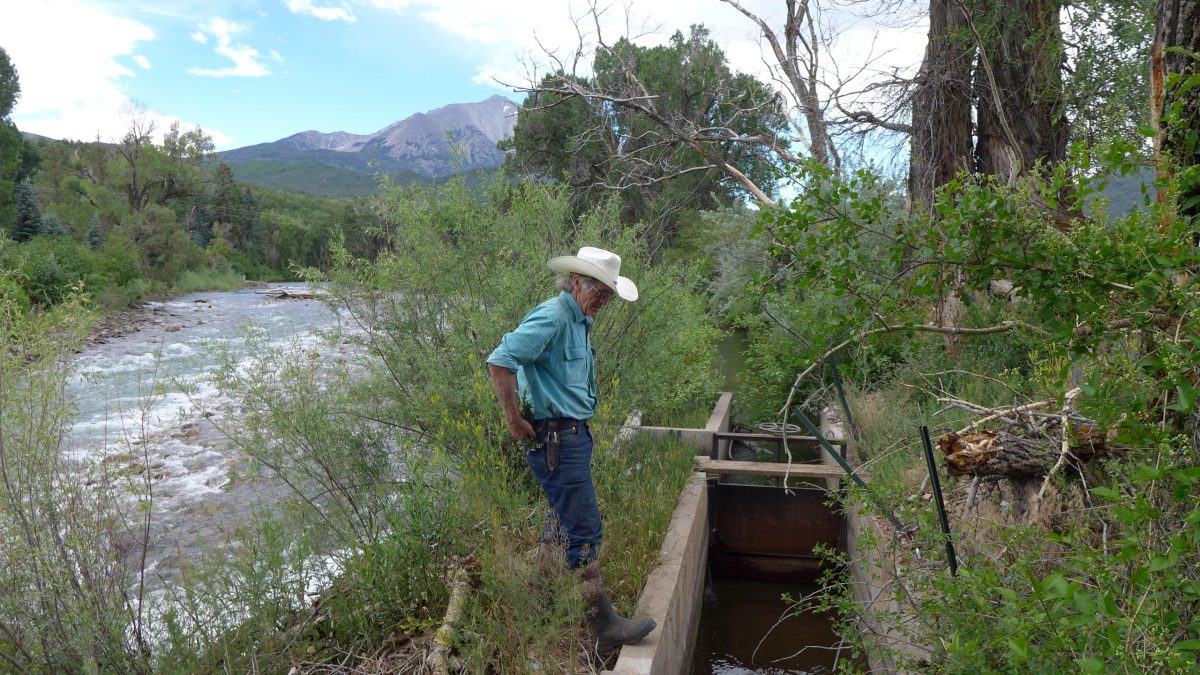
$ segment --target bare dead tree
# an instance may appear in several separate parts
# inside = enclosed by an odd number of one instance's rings
[[[814,160],[837,171],[840,167],[840,157],[829,131],[829,125],[819,91],[823,87],[821,65],[822,48],[825,44],[818,34],[814,13],[820,9],[812,0],[786,0],[786,15],[784,19],[782,40],[771,26],[736,0],[721,0],[736,9],[760,27],[762,35],[769,45],[775,60],[771,65],[783,74],[782,79],[798,108],[801,119],[793,119],[793,125],[797,132],[797,138],[807,149]]]

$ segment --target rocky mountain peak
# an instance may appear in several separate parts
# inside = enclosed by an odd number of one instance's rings
[[[496,147],[498,142],[512,136],[516,121],[517,104],[503,96],[496,95],[478,103],[456,103],[412,115],[371,134],[360,135],[342,131],[325,133],[313,130],[301,132],[276,141],[220,153],[222,160],[233,163],[257,160],[292,161],[314,160],[331,166],[368,173],[403,170],[434,178],[444,177],[457,172],[496,167],[503,163],[504,153]]]

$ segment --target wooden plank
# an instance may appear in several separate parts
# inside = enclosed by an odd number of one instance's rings
[[[815,478],[836,478],[846,475],[840,467],[817,464],[809,464],[793,463],[789,472],[787,463],[756,462],[729,460],[713,460],[707,457],[699,456],[696,460],[696,470],[718,474],[733,474],[767,476],[782,476],[786,473],[792,477]]]

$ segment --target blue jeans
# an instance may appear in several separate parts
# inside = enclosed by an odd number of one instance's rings
[[[558,468],[551,473],[546,460],[546,431],[539,432],[537,447],[526,454],[526,461],[541,487],[553,512],[549,523],[543,531],[543,541],[554,541],[553,537],[557,534],[553,521],[557,517],[557,525],[565,532],[567,563],[571,569],[579,568],[594,559],[601,540],[602,524],[590,468],[593,443],[587,423],[582,423],[575,429],[559,430],[560,459]]]

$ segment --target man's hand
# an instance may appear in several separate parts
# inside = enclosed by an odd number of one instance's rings
[[[504,412],[510,432],[518,442],[537,435],[530,422],[521,416],[517,402],[516,393],[516,374],[506,368],[492,364],[488,364],[489,372],[497,398]]]
[[[528,438],[532,438],[536,436],[536,432],[529,421],[517,415],[515,419],[510,417],[507,421],[510,432],[517,441],[522,441]]]

